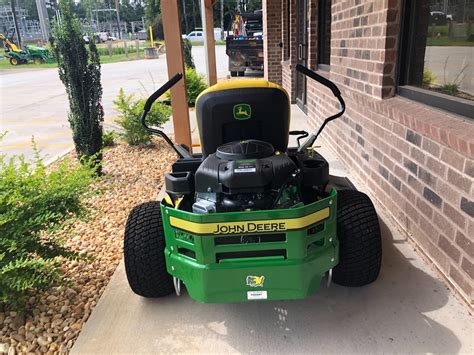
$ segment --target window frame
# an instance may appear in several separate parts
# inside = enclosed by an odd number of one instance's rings
[[[416,15],[415,0],[404,0],[402,6],[400,30],[400,39],[397,70],[398,74],[397,79],[396,94],[421,103],[469,118],[474,119],[474,101],[469,100],[433,91],[408,84],[410,73],[410,69],[413,62],[413,52],[415,37]]]
[[[326,0],[318,0],[317,25],[317,69],[328,72],[330,71],[330,61],[331,45],[329,45],[329,64],[325,63],[322,63],[322,59],[326,52],[325,42],[326,38],[322,34],[326,35],[327,21],[326,22],[327,8],[327,4]],[[332,22],[332,13],[330,18]],[[330,7],[332,4],[330,2]]]

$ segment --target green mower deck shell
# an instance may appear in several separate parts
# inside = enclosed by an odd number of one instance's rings
[[[282,210],[250,211],[207,214],[195,214],[161,204],[166,243],[165,254],[168,273],[183,281],[189,294],[193,299],[205,303],[241,302],[256,299],[278,300],[287,299],[301,299],[309,296],[317,290],[324,274],[338,264],[339,244],[336,235],[336,190],[333,189],[328,197],[305,206]]]

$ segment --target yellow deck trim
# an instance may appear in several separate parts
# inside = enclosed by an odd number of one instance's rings
[[[290,219],[274,219],[232,222],[198,223],[177,218],[173,216],[170,217],[170,226],[195,234],[232,234],[251,233],[274,232],[302,229],[328,218],[330,214],[330,208],[328,207],[323,209],[302,217]]]

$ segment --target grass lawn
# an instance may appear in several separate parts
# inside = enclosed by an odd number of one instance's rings
[[[14,66],[10,64],[8,59],[4,58],[3,60],[0,60],[0,70],[7,69],[24,69],[47,68],[57,68],[57,62],[52,63],[36,64],[32,62],[25,64]],[[137,59],[137,55],[134,49],[129,51],[128,59],[124,54],[115,54],[111,56],[107,55],[101,55],[100,60],[101,64],[113,63],[118,62],[128,61]],[[142,48],[140,51],[140,59],[144,59],[144,52]],[[0,54],[3,58],[3,51]]]
[[[474,46],[474,41],[468,41],[467,39],[453,38],[449,37],[449,25],[440,25],[438,26],[429,26],[427,36],[428,34],[427,42],[427,46]],[[472,30],[468,33],[467,37],[472,34]],[[435,37],[439,34],[439,38]]]
[[[204,42],[195,42],[193,41],[191,42],[192,46],[204,46]],[[225,40],[216,40],[215,43],[215,45],[224,45],[226,44]]]
[[[461,39],[452,39],[448,37],[444,37],[442,36],[439,38],[435,38],[429,37],[427,40],[427,46],[474,46],[474,41],[469,41]]]

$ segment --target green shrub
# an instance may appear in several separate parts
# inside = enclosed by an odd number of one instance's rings
[[[117,132],[113,131],[108,131],[103,134],[102,139],[103,143],[103,147],[110,147],[114,145],[115,145],[115,139],[117,138],[118,134]]]
[[[92,35],[87,49],[83,39],[83,34],[80,21],[74,14],[69,0],[59,0],[59,6],[61,14],[61,24],[55,24],[54,31],[55,39],[54,46],[55,55],[58,61],[58,67],[59,77],[65,87],[69,103],[68,119],[73,133],[73,139],[78,157],[95,157],[95,163],[98,167],[97,172],[100,173],[100,169],[102,142],[102,125],[104,113],[100,102],[102,96],[101,73],[99,54]]]
[[[125,130],[121,135],[129,145],[138,145],[147,144],[151,142],[150,134],[145,130],[140,121],[146,99],[135,99],[133,95],[126,95],[121,87],[118,97],[114,102],[116,110],[119,111],[119,118],[115,121]],[[147,123],[151,126],[161,126],[166,122],[167,122],[171,114],[171,110],[169,106],[159,103],[154,103],[147,115]]]
[[[187,90],[188,102],[190,106],[194,106],[197,98],[200,93],[208,87],[202,75],[196,72],[196,70],[192,68],[186,68],[185,72],[186,78],[186,84]]]
[[[437,78],[434,74],[434,73],[427,69],[424,69],[423,73],[422,86],[425,87],[430,87],[434,84],[437,79]]]
[[[87,193],[95,172],[90,163],[80,164],[73,164],[68,160],[61,161],[54,170],[48,171],[38,156],[34,163],[27,163],[23,157],[6,158],[1,156],[0,161],[0,302],[22,308],[29,290],[46,288],[64,283],[60,262],[60,258],[78,258],[77,254],[64,247],[61,241],[54,233],[66,220],[83,212],[82,197]]]
[[[195,66],[192,54],[192,47],[191,40],[190,42],[187,38],[183,39],[183,51],[184,63],[187,68],[195,68]]]
[[[459,84],[455,83],[446,83],[441,86],[441,91],[446,94],[449,95],[456,96],[458,93],[459,95]]]
[[[195,104],[197,98],[200,93],[207,88],[207,84],[205,83],[204,76],[198,73],[197,73],[196,69],[192,68],[186,68],[185,71],[186,82],[187,96],[189,106],[193,107]],[[169,90],[166,94],[168,100],[172,98]]]

